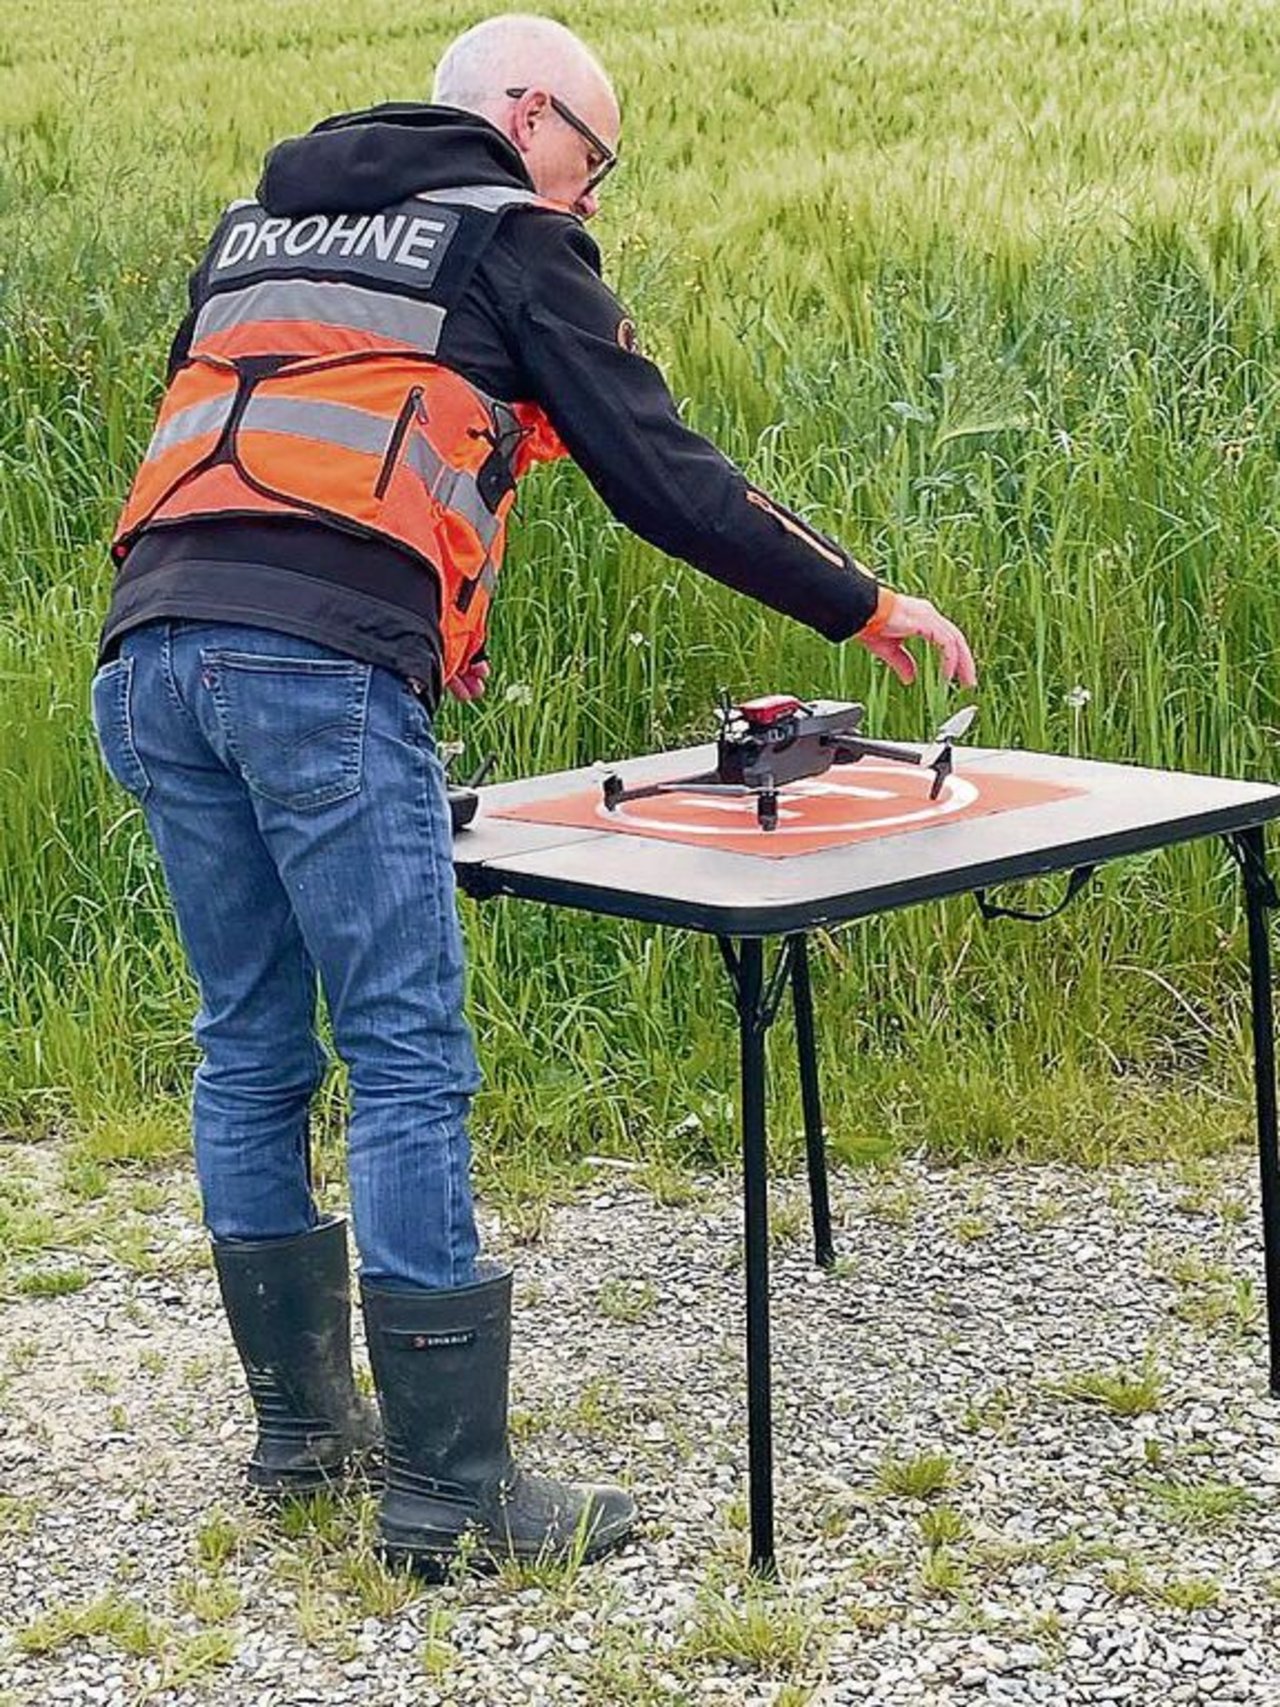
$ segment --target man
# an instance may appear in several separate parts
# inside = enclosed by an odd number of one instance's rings
[[[430,719],[442,689],[472,700],[486,685],[485,626],[516,483],[533,463],[571,454],[615,515],[656,545],[836,640],[854,637],[910,681],[909,637],[937,645],[948,678],[975,679],[965,637],[926,601],[888,592],[839,547],[755,487],[680,420],[659,373],[642,355],[583,228],[616,157],[619,111],[605,72],[573,34],[546,19],[502,16],[471,29],[445,52],[430,106],[386,106],[333,119],[270,153],[257,198],[228,208],[191,282],[191,309],[173,345],[167,395],[112,546],[118,569],[94,690],[95,720],[112,774],[143,803],[201,995],[193,1118],[198,1176],[224,1302],[258,1415],[251,1482],[285,1492],[333,1475],[375,1441],[375,1420],[351,1384],[345,1226],[318,1220],[307,1171],[307,1109],[325,1068],[314,1025],[318,976],[350,1075],[349,1182],[369,1351],[387,1442],[380,1526],[385,1552],[431,1573],[446,1567],[469,1530],[487,1551],[526,1557],[579,1545],[590,1558],[629,1533],[635,1509],[624,1492],[522,1474],[506,1444],[511,1271],[477,1258],[465,1119],[478,1074],[466,1023],[448,815]]]

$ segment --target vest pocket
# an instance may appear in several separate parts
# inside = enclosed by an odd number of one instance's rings
[[[405,438],[415,414],[421,410],[423,394],[422,387],[413,387],[407,395],[397,416],[390,435],[378,477],[374,487],[374,496],[380,499],[384,497],[401,454]]]

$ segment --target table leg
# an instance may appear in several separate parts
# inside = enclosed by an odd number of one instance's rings
[[[791,937],[791,977],[802,1099],[816,1264],[828,1268],[834,1266],[835,1254],[832,1236],[826,1160],[815,1037],[814,1014],[806,933]]]
[[[774,1016],[786,966],[785,957],[766,991],[763,943],[757,939],[744,939],[736,950],[730,939],[718,938],[718,943],[733,985],[739,1020],[747,1335],[749,1504],[751,1533],[750,1568],[762,1576],[775,1576],[769,1300],[769,1258],[765,1076],[766,1035]]]
[[[1278,1141],[1274,1022],[1268,909],[1276,905],[1276,896],[1267,868],[1264,830],[1258,826],[1231,838],[1244,876],[1250,958],[1251,1009],[1257,1130],[1259,1149],[1264,1249],[1264,1266],[1269,1342],[1269,1382],[1272,1395],[1280,1398],[1280,1145]]]

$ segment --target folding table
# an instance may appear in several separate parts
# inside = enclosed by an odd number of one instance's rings
[[[741,1121],[744,1185],[751,1566],[763,1574],[774,1570],[765,1067],[766,1036],[789,985],[794,1006],[816,1259],[827,1266],[834,1261],[807,946],[809,932],[931,900],[973,892],[989,913],[986,889],[1042,874],[1071,871],[1071,894],[1093,868],[1108,860],[1209,836],[1223,837],[1242,874],[1250,956],[1252,1037],[1259,1150],[1271,1393],[1280,1397],[1280,1175],[1268,910],[1279,903],[1268,871],[1264,825],[1280,815],[1280,787],[1019,751],[957,749],[956,775],[968,779],[1029,779],[1075,792],[1036,804],[913,828],[784,858],[625,832],[601,809],[592,828],[495,815],[532,808],[601,786],[599,767],[550,774],[482,789],[477,820],[454,839],[459,888],[478,900],[503,895],[714,935],[732,981],[739,1022]],[[628,760],[616,767],[626,785],[677,779],[715,765],[715,747],[710,745]],[[771,971],[766,969],[764,943],[771,936],[784,939]]]

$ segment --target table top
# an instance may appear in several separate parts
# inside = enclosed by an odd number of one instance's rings
[[[477,898],[508,895],[731,937],[764,937],[839,923],[922,902],[1205,837],[1250,829],[1280,816],[1280,786],[1020,751],[956,748],[956,777],[1023,777],[1079,791],[1067,797],[925,827],[780,859],[613,831],[605,821],[595,830],[495,817],[493,812],[600,786],[600,766],[560,772],[483,788],[475,823],[455,837],[455,867],[460,888]],[[621,762],[616,768],[628,787],[715,767],[716,748],[709,744]]]

